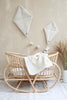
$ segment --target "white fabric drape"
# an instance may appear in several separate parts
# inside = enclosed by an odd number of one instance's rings
[[[32,56],[24,57],[26,66],[28,71],[30,75],[34,75],[38,73],[44,69],[45,68],[51,67],[52,66],[52,62],[48,59],[48,54],[42,53],[38,53]]]

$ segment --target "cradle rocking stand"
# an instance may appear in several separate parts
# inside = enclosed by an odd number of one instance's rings
[[[53,64],[54,65],[49,68],[46,68],[42,71],[39,73],[35,75],[29,75],[29,74],[25,66],[24,61],[24,57],[28,55],[17,54],[19,53],[13,53],[7,52],[6,54],[8,63],[4,70],[4,79],[7,85],[14,90],[19,92],[23,92],[27,93],[32,92],[43,92],[47,91],[52,88],[57,84],[60,79],[61,76],[61,72],[60,68],[57,64],[58,52],[56,52],[48,54],[49,59],[52,61]],[[40,85],[39,84],[39,83],[43,85],[38,86]],[[38,87],[39,86],[38,89],[37,90],[37,85]],[[29,87],[28,85],[29,83]],[[42,86],[42,88],[40,87]]]

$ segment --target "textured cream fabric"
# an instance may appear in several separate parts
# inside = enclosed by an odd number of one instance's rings
[[[22,68],[12,68],[11,73],[12,71],[13,75],[16,75],[14,76],[18,75],[23,75],[25,73],[23,72]],[[23,73],[23,74],[22,74],[22,73]]]
[[[45,68],[51,67],[52,66],[52,62],[48,59],[48,54],[42,53],[38,53],[32,56],[30,56],[23,58],[25,59],[25,63],[28,71],[30,75],[34,75],[38,73],[44,69]]]
[[[51,23],[47,25],[44,29],[46,36],[47,43],[51,41],[55,36],[58,32],[58,29],[54,21],[51,22]]]
[[[27,36],[29,32],[31,23],[32,21],[32,15],[22,6],[18,6],[18,9],[14,18],[14,22],[22,32],[25,36]]]

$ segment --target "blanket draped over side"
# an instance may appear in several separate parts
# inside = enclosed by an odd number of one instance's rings
[[[46,68],[48,68],[52,66],[52,63],[48,57],[48,54],[44,53],[38,53],[32,56],[30,56],[24,57],[25,63],[25,65],[30,75],[34,75],[40,72]]]

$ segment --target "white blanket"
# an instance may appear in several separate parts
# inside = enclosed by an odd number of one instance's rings
[[[49,60],[48,55],[49,54],[42,53],[38,53],[32,56],[24,57],[25,61],[25,64],[30,75],[34,75],[40,72],[45,68],[51,67],[52,66],[52,62]]]

